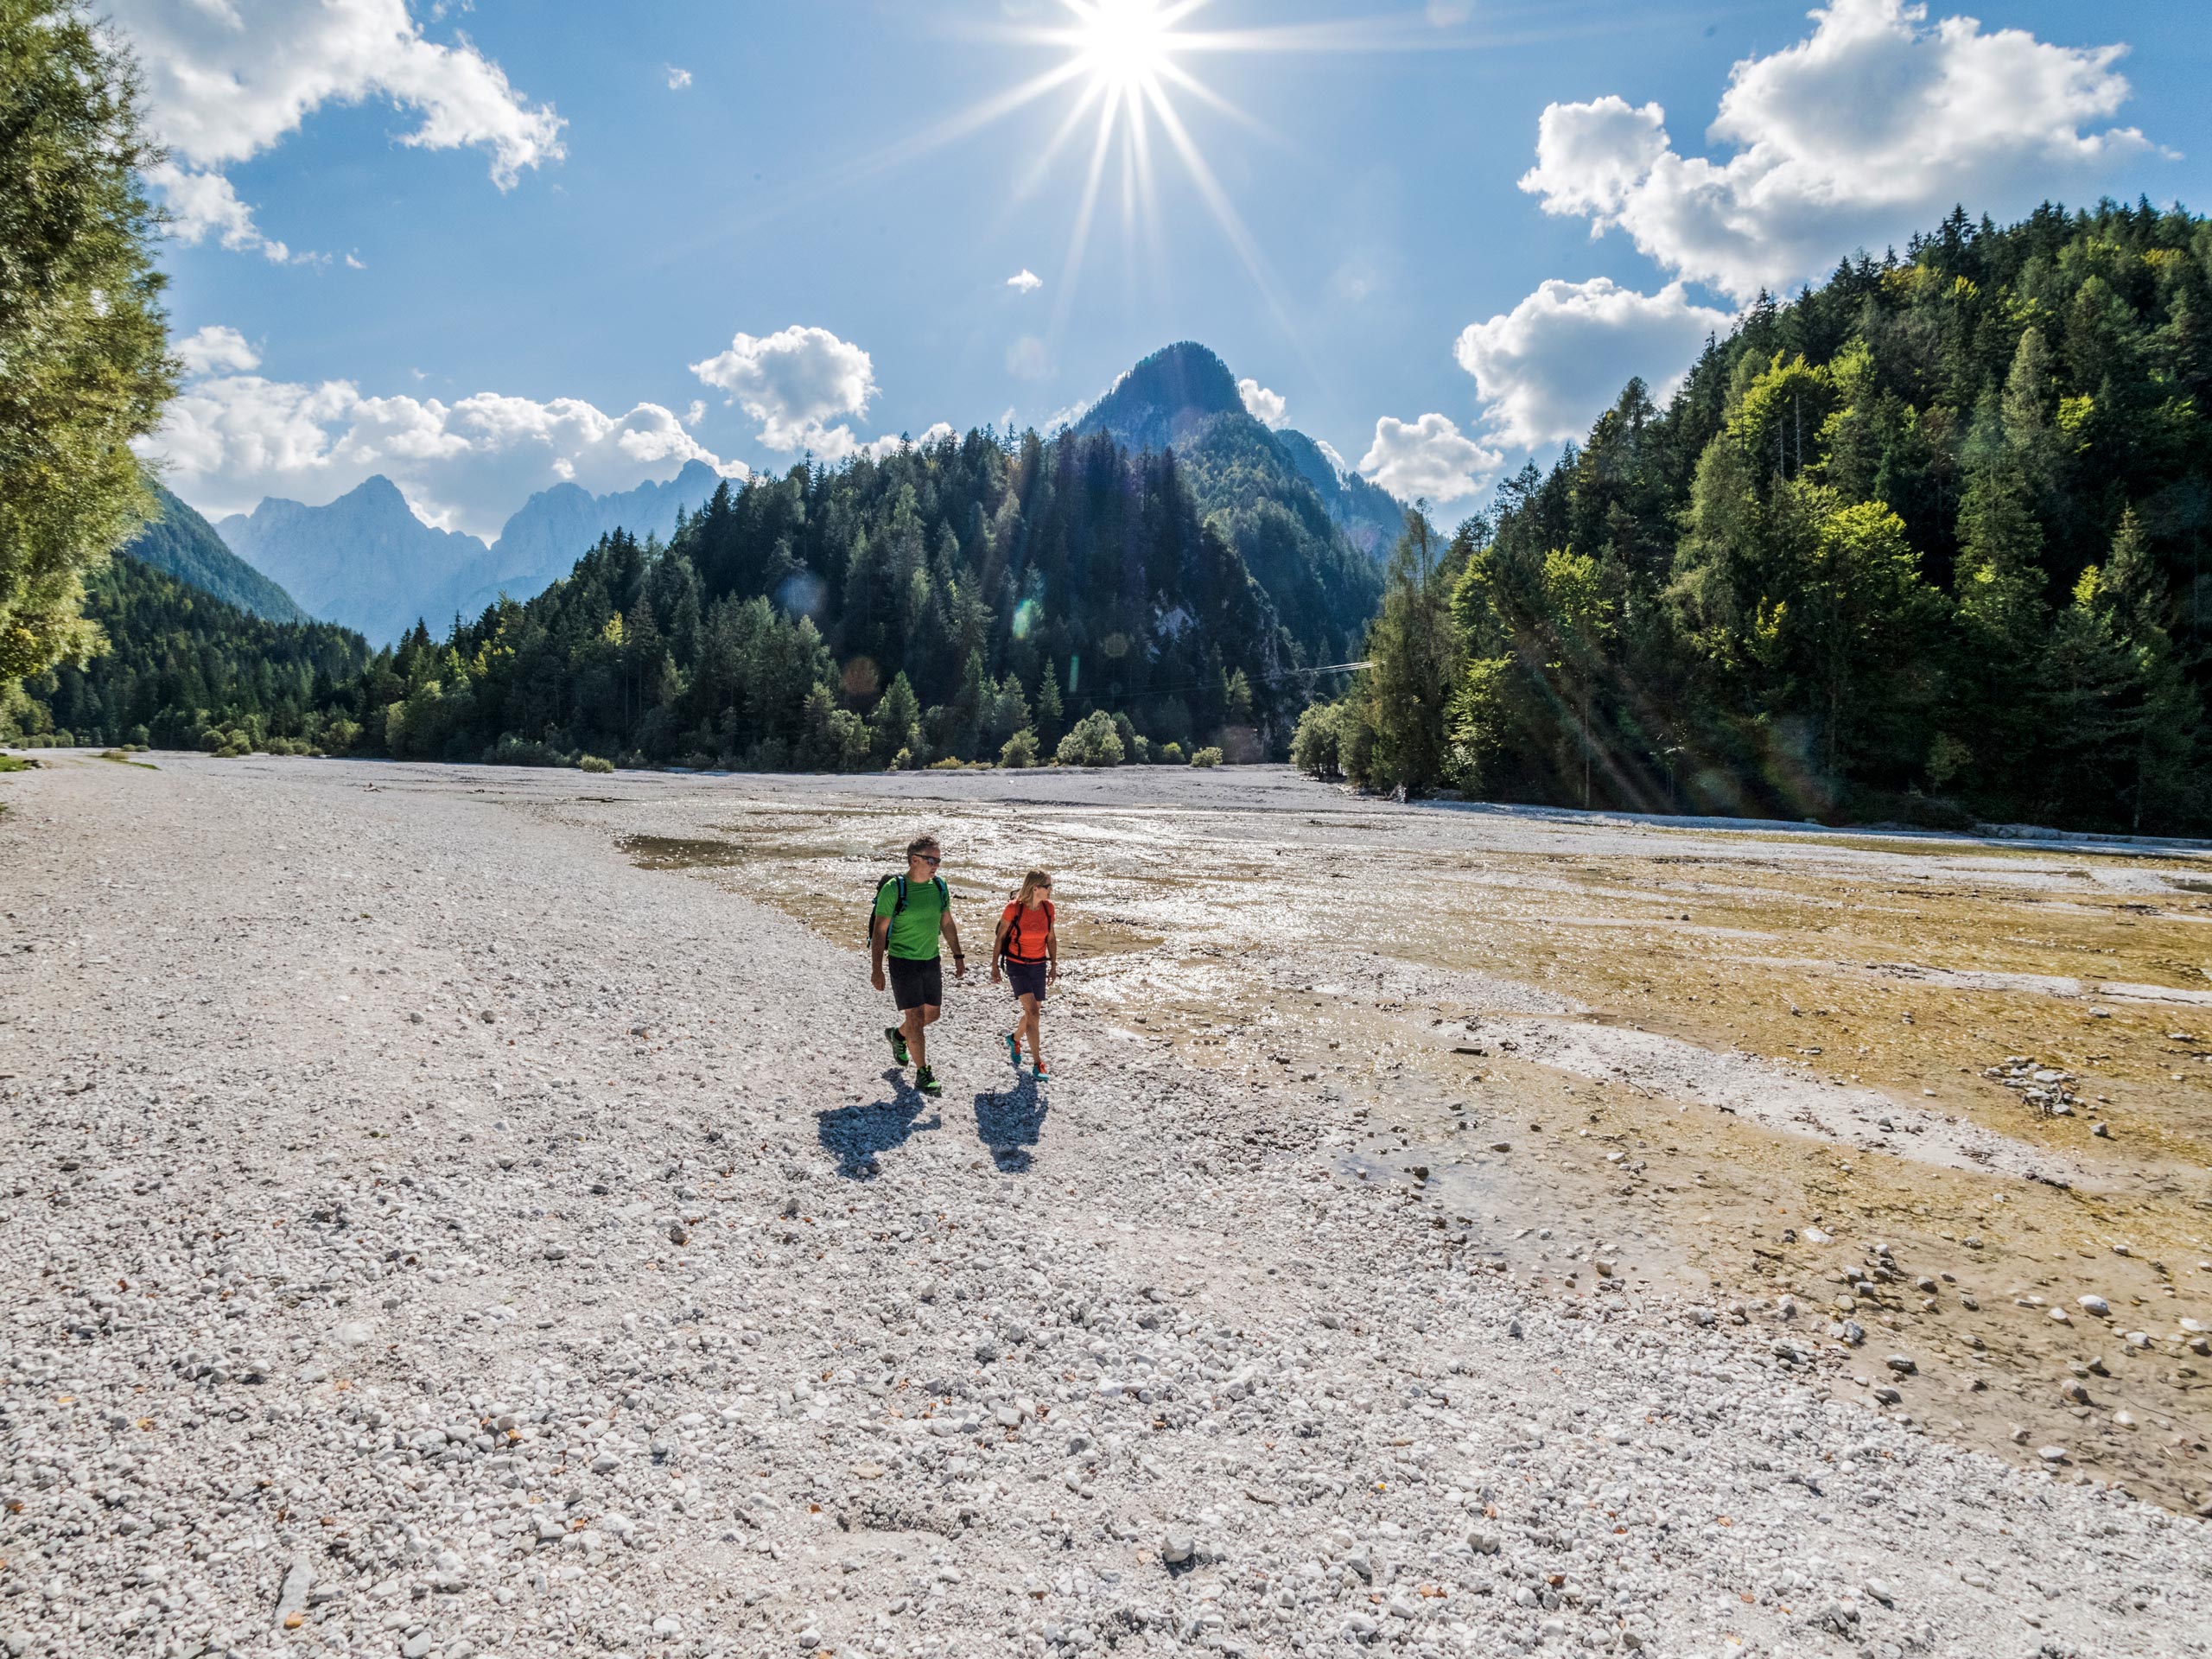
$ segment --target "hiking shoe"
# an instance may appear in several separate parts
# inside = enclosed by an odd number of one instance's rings
[[[1041,1081],[1048,1080],[1051,1074],[1046,1063],[1041,1058],[1035,1064],[1034,1075],[1037,1080]]]
[[[1007,1034],[1004,1039],[1009,1050],[1010,1060],[1018,1072],[1020,1063],[1020,1051],[1018,1035]]]
[[[932,1071],[927,1066],[918,1068],[915,1082],[916,1088],[924,1095],[933,1097],[942,1095],[942,1087]]]
[[[897,1027],[885,1027],[885,1035],[889,1043],[894,1059],[894,1064],[902,1067],[909,1064],[910,1055],[902,1031]]]

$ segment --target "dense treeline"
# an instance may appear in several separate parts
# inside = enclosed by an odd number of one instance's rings
[[[1900,258],[1851,260],[1787,306],[1761,300],[1727,340],[1713,342],[1663,412],[1637,382],[1548,475],[1531,467],[1501,489],[1495,512],[1439,547],[1424,524],[1409,531],[1370,645],[1378,664],[1351,699],[1308,716],[1299,755],[1311,768],[1415,791],[1448,783],[1497,798],[1630,808],[1945,822],[2018,819],[2141,832],[2202,830],[2210,821],[2200,715],[2212,574],[2202,569],[2212,477],[2212,226],[2183,213],[2106,205],[2089,213],[2047,207],[2007,230],[1955,214]]]
[[[348,717],[350,696],[371,656],[361,636],[331,624],[268,622],[126,556],[118,554],[88,580],[84,614],[105,642],[80,664],[67,663],[0,689],[0,738],[40,744],[137,744],[217,750],[344,751],[358,741],[360,727]]]
[[[556,761],[586,755],[631,762],[817,769],[926,765],[946,760],[1141,759],[1220,743],[1250,755],[1284,741],[1299,705],[1283,671],[1334,639],[1302,637],[1286,624],[1217,526],[1200,521],[1173,454],[1130,455],[1105,435],[1001,440],[975,432],[828,469],[809,467],[721,490],[662,546],[618,533],[603,539],[564,580],[528,602],[503,601],[435,641],[423,627],[372,664],[352,694],[366,748],[396,756]]]

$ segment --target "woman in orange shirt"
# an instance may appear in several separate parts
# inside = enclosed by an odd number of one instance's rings
[[[993,955],[992,981],[998,983],[1002,968],[1022,1010],[1017,1029],[1005,1038],[1016,1071],[1021,1065],[1021,1042],[1026,1034],[1038,1080],[1048,1079],[1050,1073],[1041,1049],[1039,1015],[1049,982],[1058,978],[1057,938],[1051,875],[1039,869],[1028,872],[1018,893],[1005,909],[997,928]]]

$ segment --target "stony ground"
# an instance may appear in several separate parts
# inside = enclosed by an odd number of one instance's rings
[[[1539,1289],[1495,1270],[1411,1190],[1346,1177],[1352,1104],[1267,1077],[1203,1068],[1087,1013],[1079,976],[1054,1009],[1055,1081],[1017,1084],[998,1045],[996,1006],[956,995],[940,1044],[946,1095],[924,1102],[891,1073],[860,956],[736,892],[635,867],[573,810],[705,791],[742,804],[748,784],[156,757],[159,771],[71,760],[0,784],[1,1269],[14,1287],[0,1351],[0,1643],[10,1655],[683,1655],[1646,1651],[1663,1655],[2176,1655],[2212,1652],[2212,1541],[2202,1523],[2073,1476],[2015,1468],[1880,1412],[1840,1371],[1866,1365],[1776,1307],[1702,1307],[1592,1263],[1597,1287]]]

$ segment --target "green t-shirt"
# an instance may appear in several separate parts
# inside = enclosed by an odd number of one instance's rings
[[[874,912],[878,918],[893,918],[888,939],[888,956],[912,961],[931,961],[939,957],[940,921],[947,908],[945,891],[936,880],[918,883],[908,880],[906,908],[899,911],[897,882],[887,882],[879,894]]]

